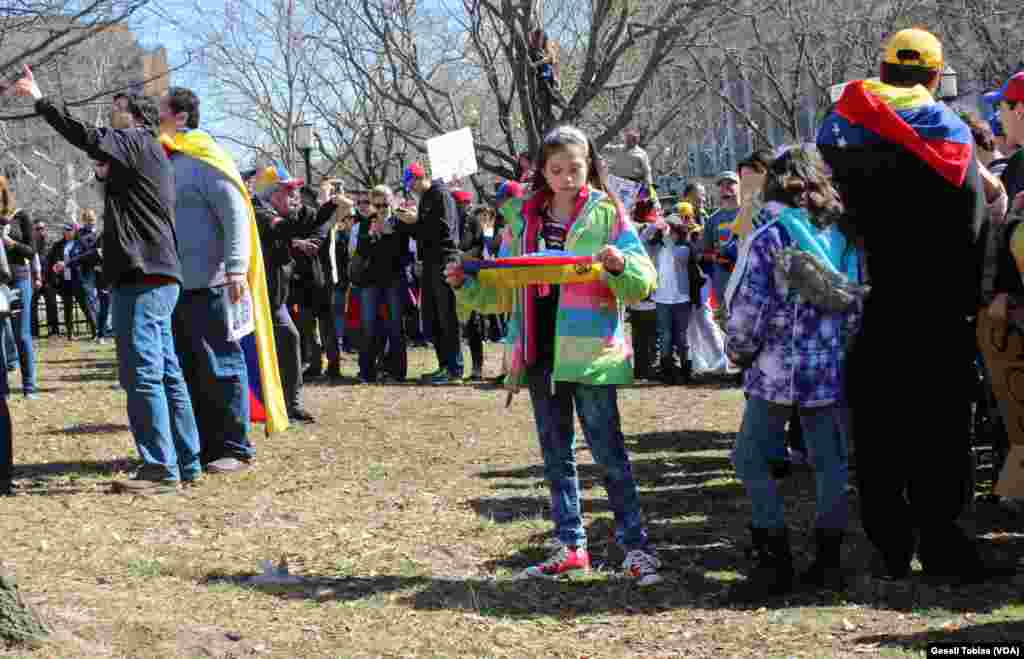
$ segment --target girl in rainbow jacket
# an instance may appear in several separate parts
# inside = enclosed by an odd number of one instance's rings
[[[632,348],[624,333],[624,305],[647,298],[657,283],[656,271],[619,201],[609,194],[595,162],[595,148],[586,135],[576,128],[560,125],[545,136],[530,196],[509,201],[500,209],[507,221],[498,257],[512,257],[544,250],[563,250],[577,256],[591,256],[604,269],[599,279],[582,283],[533,285],[513,290],[511,296],[466,274],[461,264],[449,264],[446,273],[461,305],[486,313],[511,312],[506,347],[510,354],[506,386],[515,391],[524,384],[530,393],[551,501],[558,546],[550,558],[525,570],[521,576],[548,578],[589,570],[590,562],[582,520],[576,460],[573,414],[574,407],[595,461],[606,470],[605,486],[616,518],[616,540],[627,550],[623,569],[643,587],[660,582],[659,561],[650,549],[641,514],[639,495],[622,435],[616,385],[632,383]]]

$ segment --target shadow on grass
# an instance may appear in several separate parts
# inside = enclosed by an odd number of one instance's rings
[[[116,370],[105,370],[101,372],[88,372],[57,376],[55,379],[66,382],[85,382],[108,381],[117,381],[119,377]]]
[[[888,634],[858,637],[852,640],[853,646],[866,646],[907,649],[925,651],[929,643],[954,643],[963,644],[984,642],[1014,644],[1019,648],[1024,638],[1024,621],[1002,621],[972,625],[954,630],[933,630],[909,634]],[[1004,656],[1016,656],[1011,653]],[[978,656],[994,656],[990,654]]]
[[[110,475],[132,471],[140,465],[139,461],[127,458],[105,461],[75,461],[44,463],[16,464],[14,470],[15,479],[45,479],[58,476],[71,476]]]
[[[125,424],[117,424],[101,423],[99,424],[83,424],[57,429],[50,430],[45,433],[47,435],[83,435],[106,434],[126,431],[130,431],[130,427]]]

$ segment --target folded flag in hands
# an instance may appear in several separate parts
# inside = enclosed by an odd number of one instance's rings
[[[600,263],[591,256],[577,256],[565,251],[555,250],[547,250],[516,257],[501,258],[493,260],[463,260],[463,267],[466,274],[478,276],[480,283],[486,286],[498,288],[520,288],[533,285],[586,283],[600,279],[603,269]]]

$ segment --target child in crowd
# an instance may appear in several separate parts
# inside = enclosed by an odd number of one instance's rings
[[[583,524],[575,453],[574,408],[595,461],[606,470],[605,484],[616,521],[616,539],[627,551],[623,569],[642,586],[658,583],[660,562],[651,549],[641,515],[638,489],[624,441],[617,398],[618,386],[632,382],[631,349],[624,332],[624,305],[648,297],[656,282],[656,271],[620,203],[609,192],[595,165],[596,152],[590,139],[576,127],[560,126],[545,135],[530,196],[509,201],[500,208],[507,220],[499,256],[505,257],[547,250],[564,250],[578,256],[592,256],[605,270],[599,280],[584,283],[532,285],[516,291],[508,331],[512,353],[506,385],[513,392],[522,384],[529,388],[549,487],[558,547],[549,559],[526,569],[522,576],[548,578],[589,570],[590,560]],[[498,290],[466,275],[462,265],[453,263],[446,268],[447,282],[456,289],[460,303],[487,312],[498,299]]]
[[[745,242],[728,293],[729,313],[727,349],[733,362],[746,368],[743,381],[748,398],[734,453],[735,468],[752,500],[752,534],[758,565],[744,589],[757,597],[781,594],[791,589],[795,572],[777,479],[785,474],[785,425],[796,407],[816,475],[816,558],[801,580],[817,587],[841,588],[840,550],[848,519],[847,483],[848,477],[847,426],[842,382],[847,337],[852,336],[861,303],[858,297],[846,304],[825,306],[803,288],[792,265],[813,257],[823,270],[856,284],[861,278],[857,251],[833,222],[841,210],[836,192],[829,183],[817,157],[799,148],[786,152],[771,165],[764,187],[764,216],[769,219]]]

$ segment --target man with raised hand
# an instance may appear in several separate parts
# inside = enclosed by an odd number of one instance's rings
[[[182,276],[177,250],[174,216],[175,198],[173,170],[156,137],[157,109],[150,100],[138,97],[116,100],[112,108],[109,128],[92,127],[74,118],[42,94],[28,66],[25,75],[13,88],[17,94],[34,98],[36,111],[65,139],[95,160],[96,175],[104,184],[104,218],[103,251],[115,299],[117,343],[120,380],[126,392],[130,426],[144,464],[132,480],[115,484],[120,490],[140,494],[174,492],[181,482],[195,481],[201,474],[198,433],[191,402],[174,348],[170,319],[181,289]]]

